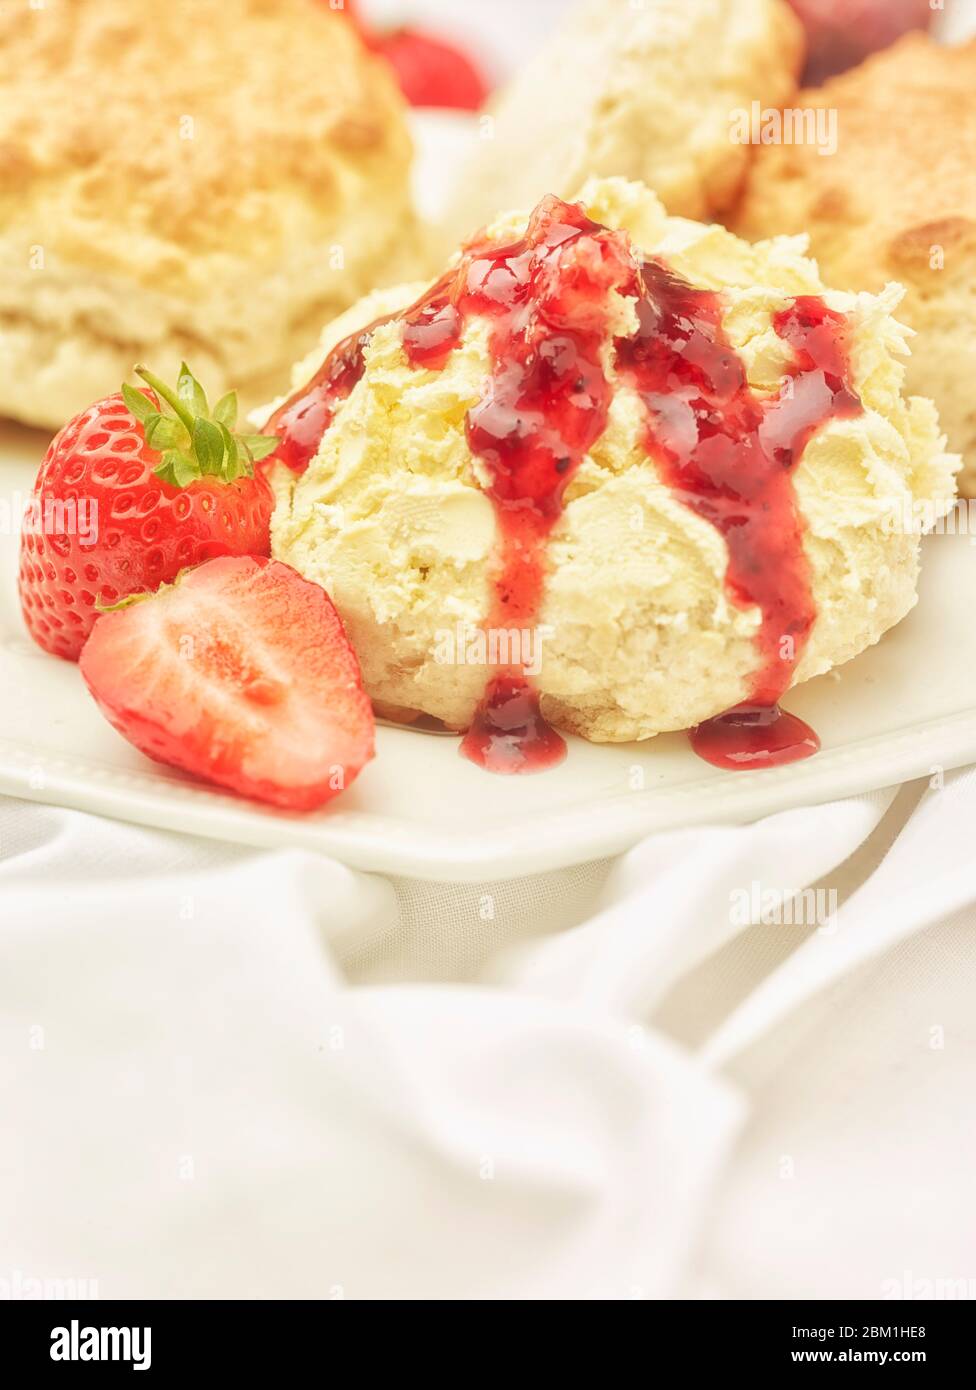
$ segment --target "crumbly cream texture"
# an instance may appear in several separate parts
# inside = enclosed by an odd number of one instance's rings
[[[380,283],[400,280],[408,269],[398,259],[417,250],[409,190],[410,144],[403,101],[386,65],[365,50],[349,21],[320,0],[52,0],[36,8],[18,0],[0,10],[0,414],[51,428],[117,386],[141,358],[168,377],[186,356],[214,396],[233,386],[254,403],[280,387],[292,362],[315,342],[322,322]]]
[[[498,538],[494,511],[465,438],[465,414],[481,398],[489,374],[488,323],[475,316],[442,371],[413,369],[405,359],[397,321],[377,330],[366,352],[366,373],[337,412],[309,469],[297,481],[278,468],[273,553],[329,590],[362,661],[367,688],[383,710],[422,711],[461,729],[469,724],[490,672],[482,666],[442,664],[444,632],[483,622],[491,604],[491,574]],[[544,715],[560,727],[597,741],[627,741],[693,725],[745,699],[760,659],[755,637],[761,614],[732,602],[724,584],[728,555],[721,534],[676,498],[645,451],[645,412],[633,391],[617,381],[606,429],[573,476],[547,550],[548,573],[539,621],[550,628],[537,681]],[[916,601],[920,535],[901,521],[916,499],[931,499],[940,513],[952,502],[956,460],[946,454],[931,401],[901,396],[906,333],[893,316],[901,291],[891,286],[879,296],[826,291],[827,303],[851,317],[853,376],[865,410],[858,418],[831,421],[811,439],[793,476],[819,617],[794,675],[801,682],[857,655],[905,615]],[[591,218],[626,231],[645,252],[663,257],[692,284],[725,293],[724,328],[757,392],[777,390],[791,352],[773,330],[772,316],[796,295],[825,292],[801,239],[781,238],[751,246],[722,228],[669,217],[653,194],[640,185],[616,179],[588,183],[580,197]],[[369,299],[331,328],[322,346],[416,298],[417,285]],[[494,222],[491,235],[508,242],[525,231],[524,214]],[[612,332],[634,323],[633,302],[617,296]],[[296,385],[308,378],[321,353],[296,373]]]
[[[741,236],[757,237],[806,231],[824,274],[834,282],[875,292],[890,278],[906,286],[900,316],[915,331],[907,387],[935,399],[951,446],[964,454],[960,491],[976,497],[976,59],[976,39],[957,48],[948,48],[917,32],[821,88],[800,93],[796,105],[814,113],[836,111],[837,151],[824,158],[813,144],[772,144],[759,146],[746,191],[732,225]]]
[[[472,139],[472,153],[460,174],[442,224],[431,237],[438,257],[501,208],[533,206],[547,192],[569,197],[590,176],[622,176],[647,182],[672,214],[705,219],[729,207],[737,194],[754,151],[730,138],[732,113],[756,100],[771,108],[785,104],[795,91],[804,48],[802,27],[785,0],[644,0],[640,5],[621,0],[582,0],[543,49],[492,102]]]

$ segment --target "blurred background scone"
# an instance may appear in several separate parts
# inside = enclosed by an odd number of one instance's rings
[[[434,250],[440,256],[501,208],[531,205],[547,192],[569,197],[587,176],[621,176],[646,181],[673,214],[704,219],[728,207],[737,194],[752,150],[729,139],[731,111],[755,100],[776,107],[791,99],[805,52],[801,25],[784,0],[646,0],[638,6],[623,0],[583,0],[536,58],[521,70],[488,108],[492,120],[473,136],[474,150],[459,180]]]
[[[314,343],[322,322],[380,282],[403,277],[397,257],[410,243],[413,226],[409,187],[410,143],[401,96],[387,64],[367,52],[349,21],[319,0],[53,0],[38,9],[20,0],[0,7],[0,416],[56,428],[86,403],[117,388],[136,360],[146,357],[166,377],[186,355],[214,395],[235,385],[246,399],[265,398],[286,377],[289,364]]]
[[[935,399],[952,448],[965,457],[959,491],[976,496],[976,184],[976,41],[957,48],[946,48],[919,34],[914,34],[821,88],[800,92],[798,106],[837,110],[838,150],[826,158],[812,145],[766,145],[759,147],[744,198],[731,224],[739,234],[755,239],[777,233],[809,232],[811,249],[828,281],[874,292],[893,279],[907,290],[898,316],[915,330],[908,369],[908,389]]]

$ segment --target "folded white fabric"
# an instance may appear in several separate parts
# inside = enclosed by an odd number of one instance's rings
[[[691,1295],[900,1297],[929,1280],[968,1277],[962,1234],[974,1202],[965,1169],[974,1040],[958,966],[976,940],[968,907],[976,897],[966,838],[976,800],[972,771],[933,791],[877,794],[770,818],[753,826],[676,832],[649,840],[613,865],[476,888],[386,882],[302,852],[262,853],[147,831],[75,813],[0,800],[0,1059],[8,1174],[0,1190],[0,1293],[64,1288],[88,1279],[101,1297],[632,1298]],[[912,994],[919,956],[927,990]],[[920,945],[951,935],[955,951]]]

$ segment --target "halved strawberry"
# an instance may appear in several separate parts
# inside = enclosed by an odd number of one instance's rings
[[[80,658],[80,670],[99,706],[118,732],[150,757],[211,780],[239,793],[291,809],[308,810],[322,805],[350,784],[374,752],[374,719],[357,660],[326,591],[278,561],[252,557],[224,557],[208,561],[150,597],[138,597],[99,618]]]

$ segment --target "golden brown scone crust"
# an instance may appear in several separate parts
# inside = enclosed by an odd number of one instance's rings
[[[185,353],[213,391],[232,383],[259,394],[315,341],[322,321],[380,281],[402,274],[396,253],[413,234],[408,187],[410,148],[402,99],[387,68],[364,49],[348,20],[320,0],[50,0],[35,10],[24,0],[9,0],[0,12],[0,413],[51,427],[118,384],[137,358],[148,357],[165,372]]]
[[[642,181],[653,189],[671,213],[705,221],[733,205],[753,154],[751,146],[733,141],[730,134],[732,113],[757,101],[771,108],[791,101],[805,50],[802,27],[785,0],[603,0],[580,0],[543,50],[496,96],[472,141],[471,156],[458,179],[442,225],[432,231],[432,255],[435,262],[499,210],[532,205],[547,192],[569,197],[589,176],[619,176]]]
[[[964,496],[976,493],[976,40],[958,48],[944,48],[922,34],[910,34],[891,48],[824,86],[798,95],[797,105],[837,109],[838,147],[836,154],[821,157],[813,146],[760,146],[743,199],[730,225],[741,235],[755,239],[778,233],[809,232],[811,248],[827,281],[848,289],[878,290],[886,281],[897,280],[908,290],[897,316],[915,329],[907,380],[908,391],[934,398],[951,447],[965,456],[959,483]]]

